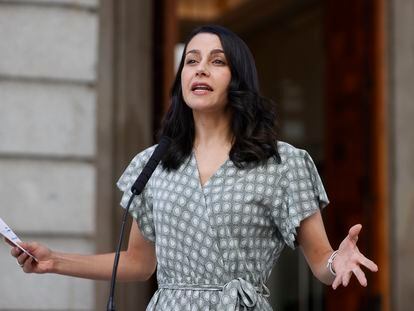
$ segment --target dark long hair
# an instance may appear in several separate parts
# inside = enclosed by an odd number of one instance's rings
[[[254,59],[247,45],[235,34],[226,28],[215,25],[206,25],[195,29],[187,39],[179,67],[173,85],[171,95],[171,104],[162,124],[160,136],[166,135],[172,139],[172,144],[162,162],[163,167],[168,170],[173,170],[178,168],[192,152],[195,134],[194,122],[191,108],[187,106],[183,99],[181,81],[181,74],[184,64],[185,54],[189,41],[196,35],[200,33],[209,33],[217,35],[220,40],[231,71],[231,79],[228,90],[228,105],[232,112],[231,129],[234,136],[232,147],[229,154],[229,158],[237,167],[242,168],[251,163],[263,163],[271,157],[275,157],[280,162],[277,146],[276,115],[274,102],[259,95],[259,84]]]

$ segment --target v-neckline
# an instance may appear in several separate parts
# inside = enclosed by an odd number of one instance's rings
[[[214,178],[218,176],[230,160],[230,159],[228,156],[223,162],[209,178],[203,184],[201,180],[201,176],[196,156],[194,150],[193,150],[191,154],[192,160],[195,166],[196,170],[198,183],[200,188],[203,190],[209,185]]]

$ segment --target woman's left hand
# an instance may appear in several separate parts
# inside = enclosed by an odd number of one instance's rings
[[[348,285],[353,273],[363,287],[367,286],[367,280],[365,274],[361,268],[363,266],[374,272],[378,271],[378,267],[375,263],[364,256],[359,250],[357,246],[358,236],[362,228],[362,225],[358,224],[350,228],[349,233],[345,239],[341,243],[338,249],[338,253],[333,262],[333,268],[336,274],[335,280],[332,284],[332,288],[335,289],[342,284],[345,288]]]

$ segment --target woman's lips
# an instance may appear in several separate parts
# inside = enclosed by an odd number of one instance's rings
[[[202,90],[213,91],[212,87],[208,84],[206,83],[196,82],[191,85],[191,90],[193,91],[198,90]]]
[[[213,91],[212,87],[209,84],[200,82],[196,82],[191,85],[191,90],[193,94],[198,95],[205,95]]]

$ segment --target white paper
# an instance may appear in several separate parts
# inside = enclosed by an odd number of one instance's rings
[[[21,240],[0,217],[0,233],[12,243],[24,252],[29,256],[33,258],[37,263],[38,261],[38,259],[31,254],[25,249],[18,244],[22,242]]]

